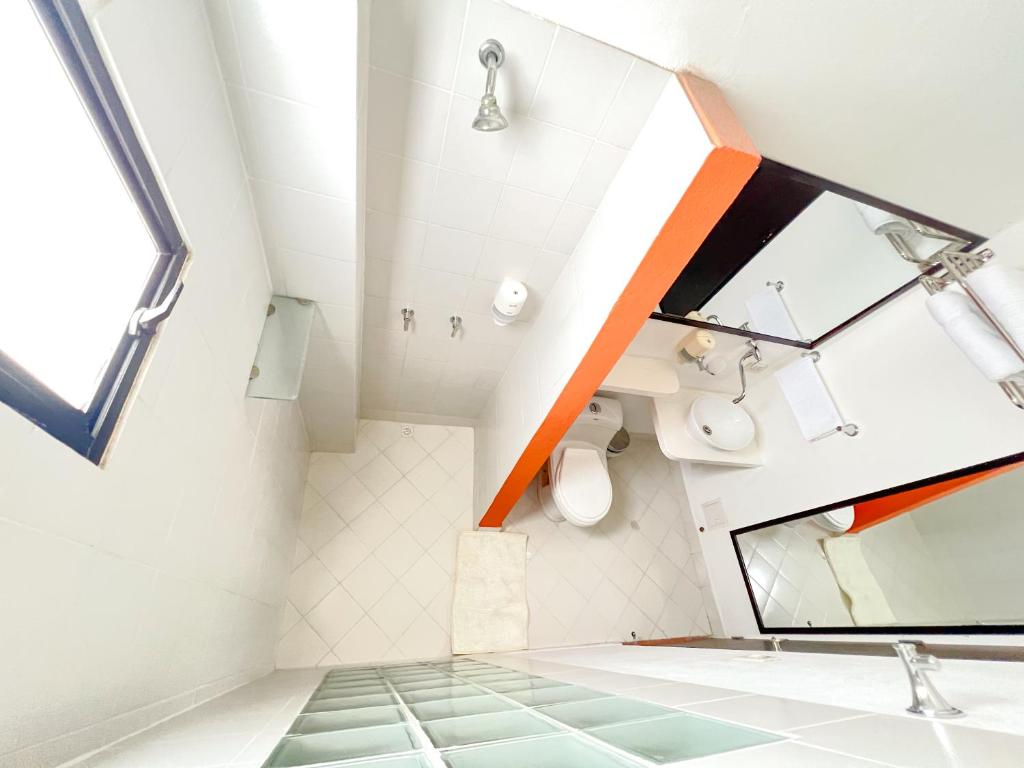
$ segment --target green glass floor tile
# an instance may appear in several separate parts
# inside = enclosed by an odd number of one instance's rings
[[[512,691],[503,694],[510,698],[527,706],[532,707],[576,701],[609,697],[611,695],[586,688],[572,685]]]
[[[265,764],[265,768],[282,768],[403,752],[418,748],[416,738],[406,725],[390,725],[378,727],[287,737],[280,742]]]
[[[317,690],[313,697],[314,699],[333,698],[338,698],[376,694],[385,694],[390,693],[390,689],[385,685],[336,686],[324,686]]]
[[[442,752],[442,759],[449,768],[554,768],[638,768],[641,764],[606,751],[575,736],[566,734],[531,739],[497,743]]]
[[[422,723],[422,727],[436,747],[442,748],[524,737],[556,732],[558,728],[525,710],[509,711],[438,720]]]
[[[379,694],[311,700],[305,707],[304,712],[318,712],[333,711],[357,708],[383,706],[397,704],[396,698],[390,694]]]
[[[719,721],[686,714],[678,714],[651,720],[598,727],[585,731],[593,737],[631,753],[660,764],[706,756],[737,749],[782,740],[779,736]]]
[[[649,719],[674,714],[676,710],[654,704],[626,698],[616,697],[572,702],[546,706],[538,708],[538,712],[574,728],[583,729],[631,721]]]
[[[393,682],[395,689],[401,692],[408,691],[425,690],[433,688],[454,687],[467,684],[463,681],[455,678],[447,677],[442,677],[404,682]]]
[[[459,676],[475,684],[479,684],[488,685],[493,682],[515,681],[513,680],[524,681],[530,679],[530,675],[519,672],[489,672],[481,674],[458,673]]]
[[[423,756],[419,754],[415,754],[394,758],[388,758],[377,760],[362,761],[351,765],[351,768],[432,768],[432,764]]]
[[[503,693],[513,691],[520,691],[553,687],[565,686],[570,684],[564,682],[540,677],[531,677],[524,679],[517,679],[497,682],[487,683],[486,687],[496,692]]]
[[[423,722],[440,719],[487,713],[515,709],[514,705],[496,696],[490,695],[482,695],[413,704],[409,706],[416,718]]]
[[[389,675],[387,679],[393,682],[404,682],[412,680],[427,680],[433,677],[452,677],[451,673],[440,670],[428,670],[425,672],[404,672],[398,675]]]
[[[324,679],[343,681],[364,680],[362,679],[377,680],[382,679],[382,676],[375,670],[359,670],[361,671],[343,672],[329,672]]]
[[[479,696],[487,693],[487,691],[476,686],[468,685],[460,685],[458,686],[449,686],[401,693],[402,699],[409,704],[438,700],[452,699],[468,696]]]
[[[424,671],[430,671],[434,670],[431,666],[423,664],[409,664],[407,665],[400,665],[380,668],[378,671],[383,675],[388,677],[398,675],[409,674]]]
[[[401,708],[396,706],[369,707],[299,715],[289,730],[289,734],[307,734],[402,723],[404,719]]]
[[[325,676],[325,681],[342,682],[379,681],[383,679],[379,674],[373,673],[360,672],[356,674],[335,674],[331,673]]]

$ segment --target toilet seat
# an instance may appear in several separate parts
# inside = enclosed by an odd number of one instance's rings
[[[840,533],[845,533],[853,526],[855,517],[854,509],[851,505],[816,515],[813,519],[817,523],[823,528],[831,532]]]
[[[592,526],[601,520],[610,509],[612,498],[612,488],[606,464],[598,450],[592,447],[577,447],[569,446],[563,450],[557,464],[552,482],[552,494],[559,509],[568,521],[579,526]]]

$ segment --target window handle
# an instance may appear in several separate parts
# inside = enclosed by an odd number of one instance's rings
[[[140,336],[146,333],[154,334],[159,324],[167,318],[175,305],[181,293],[183,286],[183,282],[179,276],[172,288],[158,305],[151,307],[138,307],[130,318],[128,326],[128,334],[134,336]]]

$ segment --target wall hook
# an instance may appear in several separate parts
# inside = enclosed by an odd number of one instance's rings
[[[462,318],[456,315],[452,315],[449,319],[452,329],[451,334],[451,338],[455,338],[457,333],[462,329]]]
[[[401,312],[403,319],[403,331],[409,331],[412,320],[413,321],[415,313],[413,309],[407,308],[403,308]]]

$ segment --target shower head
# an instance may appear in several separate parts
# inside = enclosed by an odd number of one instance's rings
[[[500,110],[494,95],[497,69],[503,64],[505,57],[505,52],[503,47],[497,40],[489,39],[482,44],[478,52],[480,62],[487,70],[487,76],[485,92],[481,100],[478,112],[472,123],[472,129],[487,132],[502,130],[508,126],[508,122]]]

